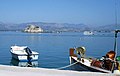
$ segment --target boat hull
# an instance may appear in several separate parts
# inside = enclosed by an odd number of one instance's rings
[[[78,62],[79,63],[77,63],[69,68],[72,70],[79,71],[90,71],[88,69]],[[76,60],[71,57],[70,58],[70,64],[72,64],[78,61],[76,61]]]
[[[17,59],[12,58],[11,61],[11,65],[23,67],[38,67],[38,61],[25,62],[16,60]]]
[[[28,60],[28,56],[25,54],[15,54],[11,52],[12,58],[13,58],[20,61],[34,61],[38,60],[38,54],[33,54],[29,57],[31,57],[31,60]]]
[[[76,58],[71,56],[70,58],[70,62],[73,63],[78,62],[75,68],[73,65],[74,69],[76,69],[82,71],[86,71],[99,72],[107,73],[111,73],[111,71],[101,69],[93,66],[89,66],[77,60],[76,59]]]

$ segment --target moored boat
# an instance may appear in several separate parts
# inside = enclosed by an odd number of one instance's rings
[[[93,35],[95,34],[91,31],[84,31],[83,34],[86,35]]]
[[[116,73],[120,74],[120,61],[119,63],[120,59],[120,56],[117,56],[116,52],[117,54],[117,47],[116,49],[117,45],[117,33],[120,32],[120,30],[116,30],[115,33],[115,38],[114,51],[110,50],[112,51],[106,52],[108,53],[99,59],[90,57],[88,57],[85,55],[86,49],[86,48],[82,46],[83,47],[71,48],[70,49],[70,63],[74,63],[77,62],[78,64],[78,66],[83,67],[78,69],[83,69],[83,68],[88,70],[89,71],[99,72],[108,73]]]
[[[11,50],[10,50],[12,57],[12,58],[16,59],[20,61],[33,61],[38,60],[38,57],[39,53],[31,50],[26,46],[18,46],[14,45],[16,46],[11,46]]]

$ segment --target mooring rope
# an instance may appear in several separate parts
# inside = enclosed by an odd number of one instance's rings
[[[63,67],[57,68],[59,70],[72,66],[78,63],[79,62],[74,62],[76,63],[73,63],[69,65]]]

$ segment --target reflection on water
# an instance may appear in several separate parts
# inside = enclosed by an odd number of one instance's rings
[[[13,58],[12,57],[10,64],[15,66],[26,67],[38,67],[38,61],[26,62],[22,62],[17,60]]]

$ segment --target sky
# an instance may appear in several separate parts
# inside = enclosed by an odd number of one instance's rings
[[[9,23],[18,23],[35,22],[40,22],[57,23],[69,23],[78,24],[82,23],[91,26],[99,26],[111,24],[115,24],[116,21],[114,20],[116,19],[115,14],[115,9],[117,9],[117,20],[119,25],[120,17],[120,0],[116,0],[117,1],[116,5],[118,6],[115,6],[115,0],[4,0],[0,0],[0,22]]]

